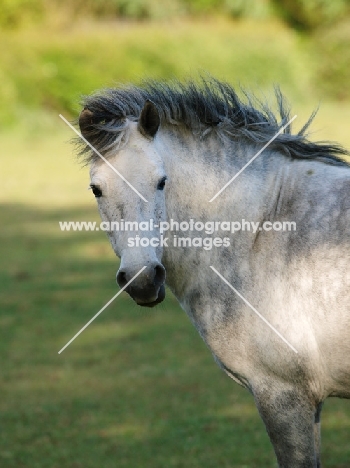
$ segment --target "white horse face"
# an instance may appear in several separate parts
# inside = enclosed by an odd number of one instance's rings
[[[152,307],[164,300],[165,294],[165,269],[161,262],[162,254],[161,237],[159,231],[159,223],[165,220],[165,209],[166,175],[161,158],[154,148],[153,141],[159,125],[159,115],[153,103],[146,103],[138,123],[130,122],[129,127],[130,133],[127,145],[108,158],[110,163],[147,201],[143,200],[119,175],[100,158],[92,163],[90,171],[91,181],[90,185],[98,203],[98,207],[102,221],[108,222],[111,229],[107,232],[115,254],[122,260],[117,275],[117,281],[120,287],[124,287],[142,268],[146,267],[138,277],[125,289],[138,305]],[[127,222],[136,224],[143,230],[124,230]],[[151,219],[156,227],[151,231],[145,229],[148,222],[151,226]],[[84,135],[83,127],[80,116],[80,126]]]

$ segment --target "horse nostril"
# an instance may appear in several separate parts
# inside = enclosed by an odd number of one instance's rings
[[[161,265],[157,265],[154,269],[155,273],[154,280],[155,284],[160,285],[161,285],[164,283],[165,279],[165,268]]]
[[[147,287],[153,284],[153,286],[158,287],[162,286],[165,281],[165,275],[166,277],[165,268],[160,264],[156,264],[156,266],[150,266],[146,271],[146,275],[141,275],[136,279],[135,277],[135,287],[137,286],[139,288]],[[116,276],[116,280],[119,286],[122,288],[129,282],[133,275],[133,271],[128,271],[128,269],[119,269]]]
[[[127,284],[128,280],[127,282],[126,272],[122,270],[119,270],[117,274],[117,281],[118,285],[122,288],[123,287]]]

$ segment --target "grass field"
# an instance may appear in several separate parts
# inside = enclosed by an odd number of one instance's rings
[[[121,296],[80,336],[59,356],[58,351],[116,292],[115,275],[118,263],[103,233],[63,233],[59,231],[58,220],[98,220],[95,202],[88,190],[88,170],[75,162],[68,141],[73,135],[56,114],[27,110],[16,125],[0,133],[2,186],[0,194],[1,236],[0,292],[2,305],[0,319],[1,378],[0,383],[0,466],[6,468],[159,468],[276,467],[273,452],[250,395],[222,373],[184,313],[169,292],[166,302],[151,310],[140,309],[125,295]],[[350,403],[342,400],[327,400],[323,416],[323,462],[326,467],[345,468],[350,466]],[[314,139],[332,139],[350,148],[350,105],[324,102],[314,125]],[[290,85],[297,104],[293,108],[300,121],[299,127],[319,101],[313,97],[303,102],[293,80]],[[225,28],[209,55],[214,73],[215,51],[228,33]],[[194,56],[188,60],[204,68],[207,62],[204,54],[197,63]],[[199,45],[205,40],[204,25],[197,40]],[[273,83],[272,75],[263,84]]]

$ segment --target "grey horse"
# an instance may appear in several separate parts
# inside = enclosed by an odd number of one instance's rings
[[[197,82],[145,82],[141,87],[131,86],[104,90],[86,98],[79,119],[80,131],[85,139],[80,151],[91,166],[91,184],[102,220],[110,226],[108,233],[114,252],[121,260],[116,280],[139,305],[151,307],[164,300],[166,283],[190,318],[221,368],[232,378],[252,394],[273,446],[280,467],[320,467],[320,418],[323,401],[328,397],[350,398],[350,167],[343,157],[348,153],[337,144],[310,142],[306,133],[313,116],[297,134],[293,134],[289,124],[289,110],[281,93],[276,89],[277,112],[247,92],[241,98],[229,84],[209,78]],[[122,229],[126,221],[139,223],[135,233]],[[297,228],[288,230],[266,229],[267,224],[274,227],[290,223]],[[245,220],[238,230],[230,229],[231,221]],[[208,236],[208,226],[214,228],[216,237]],[[227,188],[215,196],[226,183]]]

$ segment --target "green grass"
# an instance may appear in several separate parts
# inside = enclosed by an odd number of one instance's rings
[[[299,74],[306,63],[299,37],[277,24],[261,26],[257,36],[255,24],[197,23],[177,24],[168,31],[166,25],[110,26],[92,33],[91,28],[68,31],[63,36],[50,31],[46,42],[41,34],[7,36],[1,51],[6,80],[1,81],[7,101],[13,108],[17,122],[1,132],[0,253],[0,350],[1,354],[0,405],[0,466],[7,468],[116,468],[158,468],[276,467],[273,452],[250,395],[221,372],[184,313],[169,292],[166,302],[151,310],[140,309],[124,293],[59,356],[57,351],[116,293],[115,274],[119,264],[103,233],[61,233],[58,227],[58,220],[98,220],[96,206],[88,187],[88,170],[75,162],[68,142],[73,134],[57,116],[57,109],[74,112],[79,94],[118,80],[139,80],[146,74],[156,77],[184,76],[201,68],[234,82],[271,89],[273,82],[279,81],[289,96],[298,117],[295,127],[299,128],[321,98],[310,89],[309,73]],[[350,405],[347,401],[333,400],[326,403],[323,418],[323,460],[326,467],[343,468],[349,466]],[[315,140],[332,139],[350,148],[349,126],[350,104],[324,101],[313,128]],[[47,97],[44,111],[37,110],[43,96]],[[276,31],[280,33],[280,42],[274,41]],[[11,64],[20,68],[11,72]]]

